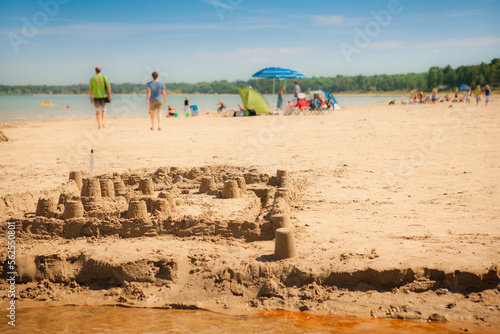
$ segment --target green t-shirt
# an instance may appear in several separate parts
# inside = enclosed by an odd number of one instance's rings
[[[93,98],[104,98],[107,96],[106,93],[105,84],[109,87],[109,83],[107,77],[101,74],[97,74],[91,78],[90,81],[90,89],[92,89],[92,92]]]

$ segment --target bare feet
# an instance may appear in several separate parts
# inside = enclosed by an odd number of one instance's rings
[[[163,129],[159,128],[158,127],[158,131],[161,131]]]

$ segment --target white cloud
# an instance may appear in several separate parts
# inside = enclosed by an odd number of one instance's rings
[[[318,25],[329,26],[339,26],[343,24],[344,20],[343,16],[339,15],[327,16],[323,16],[315,15],[317,16],[312,16],[313,21]]]
[[[500,46],[500,37],[482,37],[480,38],[456,39],[443,40],[425,43],[410,43],[403,41],[390,41],[374,42],[368,45],[366,49],[373,50],[392,50],[407,49],[440,48],[463,47],[474,47],[495,45]]]
[[[79,36],[84,35],[94,38],[97,36],[123,36],[134,35],[149,32],[162,32],[167,33],[173,31],[188,31],[207,30],[224,29],[220,24],[141,24],[111,23],[85,23],[83,24],[75,24],[60,26],[50,26],[38,28],[37,27],[36,34],[45,35],[75,35]],[[0,29],[0,35],[6,35],[11,32],[22,35],[22,31],[20,27],[19,29]]]
[[[369,18],[367,17],[345,17],[341,15],[333,15],[329,16],[321,15],[312,15],[311,18],[314,24],[318,26],[325,26],[348,27],[352,27],[360,25]]]
[[[200,0],[203,2],[220,8],[233,9],[233,7],[228,4],[226,4],[222,2],[215,0]]]

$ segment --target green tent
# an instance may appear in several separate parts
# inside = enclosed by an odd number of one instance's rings
[[[237,88],[245,108],[246,109],[251,108],[255,110],[257,114],[271,114],[270,108],[267,102],[261,94],[255,90],[250,88]]]

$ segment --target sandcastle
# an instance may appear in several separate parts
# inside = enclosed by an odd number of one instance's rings
[[[58,206],[51,198],[40,198],[37,204],[37,216],[55,219],[68,220],[75,218],[83,218],[86,223],[85,235],[103,236],[117,234],[124,237],[144,236],[170,234],[181,237],[214,235],[231,238],[243,238],[250,241],[257,240],[272,240],[280,228],[292,228],[290,216],[290,203],[293,197],[293,187],[290,177],[286,171],[278,171],[275,176],[259,173],[255,169],[247,170],[241,168],[214,166],[188,169],[175,167],[158,169],[154,174],[140,173],[108,174],[82,179],[81,195],[60,193]],[[63,228],[65,237],[75,237],[83,234],[83,230],[72,231],[73,227],[68,226]],[[47,221],[47,227],[43,223],[35,229],[41,232],[52,229]],[[81,172],[70,172],[70,179],[77,181]],[[29,217],[25,225],[28,229],[31,222]],[[276,181],[281,174],[281,183]],[[100,231],[97,235],[91,231]]]

